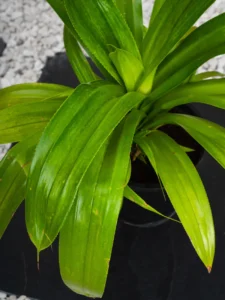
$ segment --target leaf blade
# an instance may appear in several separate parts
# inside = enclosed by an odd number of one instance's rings
[[[222,127],[210,121],[197,117],[179,114],[166,114],[160,118],[156,118],[155,123],[153,120],[153,126],[158,124],[175,124],[182,127],[185,130],[200,144],[205,148],[214,159],[225,169],[225,129]]]
[[[153,99],[157,99],[173,88],[177,87],[182,82],[206,61],[215,56],[225,53],[224,33],[225,27],[225,14],[221,14],[197,28],[192,32],[174,52],[170,54],[160,66],[156,75],[153,89],[151,97]]]
[[[65,25],[64,30],[64,42],[68,58],[73,69],[80,82],[81,83],[85,83],[97,80],[98,79],[97,75],[95,75],[90,66],[78,43],[77,41],[67,28]]]
[[[34,150],[40,136],[40,133],[38,133],[29,138],[24,142],[18,144],[11,149],[9,151],[4,158],[0,163],[0,215],[0,238],[2,237],[13,215],[25,197],[26,184],[27,174],[31,160],[33,156]]]
[[[0,89],[0,110],[19,104],[37,102],[46,100],[50,98],[68,96],[72,93],[73,89],[65,86],[53,84],[39,83],[30,83],[26,84],[19,84],[11,86],[6,88]]]
[[[122,205],[123,194],[129,161],[129,156],[134,133],[140,119],[141,114],[140,111],[134,110],[118,126],[115,130],[107,143],[102,147],[89,168],[82,181],[74,207],[63,228],[60,234],[60,266],[62,277],[65,283],[76,292],[91,297],[101,297],[104,292],[114,237],[119,213]],[[95,275],[93,279],[93,272]]]
[[[82,0],[75,1],[71,0],[65,0],[64,3],[73,26],[80,38],[83,44],[88,51],[106,70],[114,79],[120,82],[120,79],[108,56],[109,52],[108,45],[112,45],[125,50],[130,51],[138,58],[141,57],[134,39],[124,19],[113,1],[109,0],[98,1],[90,0],[87,7]]]
[[[188,157],[179,146],[169,137],[165,134],[159,131],[152,131],[148,137],[140,139],[137,141],[139,145],[144,151],[151,161],[153,155],[156,166],[156,170],[179,217],[181,222],[190,238],[193,245],[198,255],[207,268],[210,269],[212,266],[215,250],[215,234],[211,210],[205,190],[197,171]]]
[[[177,0],[168,0],[163,3],[160,2],[159,8],[161,7],[155,19],[150,25],[147,33],[143,42],[143,59],[144,65],[148,71],[154,70],[168,54],[178,42],[198,19],[203,13],[215,0],[201,0],[197,2],[193,2],[192,0],[185,0],[181,1]]]
[[[33,160],[31,168],[31,175],[28,182],[27,197],[27,227],[33,237],[33,241],[39,250],[41,250],[49,246],[58,233],[71,207],[82,179],[88,167],[103,143],[117,125],[129,111],[144,99],[144,96],[135,92],[122,96],[124,92],[121,86],[100,81],[86,85],[80,85],[66,101],[48,125],[37,148],[36,155]],[[36,204],[36,213],[31,209]],[[46,218],[42,214],[44,208]],[[73,144],[77,147],[72,150]],[[72,120],[76,120],[75,124]],[[51,176],[47,175],[51,172]],[[61,157],[60,162],[58,157]]]

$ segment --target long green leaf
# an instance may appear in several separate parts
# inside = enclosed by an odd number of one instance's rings
[[[163,3],[159,3],[159,8],[162,4],[162,6],[157,15],[153,21],[150,25],[147,33],[144,40],[143,45],[143,58],[144,66],[148,69],[146,70],[150,72],[157,67],[173,48],[177,43],[193,25],[203,13],[215,0],[200,0],[196,1],[190,0],[168,0]]]
[[[35,147],[40,137],[40,132],[28,138],[27,137],[26,141],[20,143],[15,146],[8,152],[4,158],[0,163],[0,238],[2,237],[13,215],[21,203],[25,199],[26,181],[27,175],[29,168],[34,152]]]
[[[108,45],[112,45],[118,48],[132,52],[132,54],[138,58],[141,58],[135,41],[130,30],[123,17],[120,13],[113,0],[105,0],[99,1],[93,0],[89,0],[87,6],[85,0],[64,0],[67,11],[74,28],[79,36],[83,44],[90,54],[91,53],[106,70],[113,77],[120,83],[120,79],[108,55],[110,51]]]
[[[143,17],[142,4],[142,0],[117,0],[117,5],[120,9],[123,14],[136,41],[138,46],[141,47],[142,42],[143,38]]]
[[[152,123],[152,127],[159,126],[166,124],[174,124],[178,125],[182,127],[200,144],[212,155],[223,168],[225,168],[225,129],[222,127],[214,123],[204,119],[187,115],[177,114],[166,114],[158,118]]]
[[[65,8],[64,1],[65,0],[45,0],[48,2],[58,15],[66,26],[68,27],[72,34],[73,33],[74,35],[74,29],[72,24],[69,18]]]
[[[144,68],[142,62],[138,59],[131,53],[127,51],[120,49],[116,49],[115,51],[110,53],[110,57],[114,64],[117,69],[118,72],[123,80],[126,87],[127,91],[134,91],[137,84],[138,80],[144,71]]]
[[[61,98],[39,102],[24,103],[12,106],[4,109],[0,111],[0,143],[8,143],[21,141],[25,139],[30,135],[40,130],[45,128],[50,119],[62,104],[66,98],[64,96],[61,100]]]
[[[177,106],[190,103],[201,103],[209,105],[220,108],[225,109],[225,79],[213,79],[211,80],[201,81],[189,83],[183,85],[175,89],[163,97],[157,100],[151,108],[150,113],[148,119],[151,119],[155,116],[161,111],[168,111]]]
[[[58,234],[74,201],[78,188],[87,169],[102,145],[114,129],[129,111],[140,103],[145,97],[137,92],[129,93],[122,97],[124,92],[121,86],[99,81],[92,84],[86,84],[80,85],[68,99],[64,103],[52,119],[46,128],[38,146],[32,163],[30,175],[28,182],[26,209],[26,215],[27,227],[32,237],[33,242],[39,250],[48,247]]]
[[[209,271],[211,271],[214,257],[215,247],[215,236],[212,215],[209,203],[203,184],[195,167],[185,153],[175,141],[165,134],[159,131],[154,131],[149,134],[149,136],[136,141],[148,157],[151,163],[153,158],[153,167],[155,164],[155,169],[158,174],[171,201],[198,255]]]
[[[85,83],[93,81],[98,79],[97,75],[95,75],[90,66],[78,43],[77,41],[71,33],[67,28],[65,25],[64,30],[64,42],[66,50],[67,55],[71,65],[77,77],[81,83]]]
[[[154,3],[154,4],[152,12],[150,19],[150,24],[153,23],[153,22],[158,14],[159,12],[166,0],[155,0]]]
[[[211,58],[225,53],[225,42],[224,38],[225,24],[225,13],[218,16],[204,24],[191,33],[175,51],[170,54],[160,66],[156,75],[152,93],[150,98],[155,100],[173,88],[177,86],[190,76],[200,66]]]
[[[85,175],[79,188],[78,194],[73,207],[60,233],[60,268],[62,277],[65,283],[75,292],[91,297],[102,297],[106,282],[111,254],[118,217],[122,204],[124,188],[126,184],[126,179],[133,137],[141,115],[140,111],[134,110],[120,124],[115,130],[110,138],[109,142],[101,148]]]
[[[26,103],[43,101],[50,98],[68,96],[72,93],[73,89],[68,87],[54,84],[38,83],[28,83],[26,84],[19,84],[8,87],[0,90],[0,110],[19,104]]]
[[[146,210],[150,211],[161,216],[170,220],[172,220],[177,222],[177,220],[170,218],[162,214],[158,211],[148,204],[137,194],[128,186],[126,186],[124,190],[124,197],[131,201],[132,202]]]

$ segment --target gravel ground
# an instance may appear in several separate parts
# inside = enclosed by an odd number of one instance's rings
[[[62,35],[63,27],[62,23],[46,2],[45,0],[0,0],[0,36],[8,44],[0,60],[0,87],[6,87],[10,85],[26,82],[36,82],[38,79],[48,56],[52,56],[56,53],[64,50]],[[217,0],[215,4],[205,13],[197,23],[197,25],[204,23],[209,19],[225,11],[225,0]],[[221,72],[225,72],[225,56],[220,56],[204,64],[202,70],[217,70]],[[145,23],[147,24],[148,20],[153,4],[153,0],[144,0],[144,9]],[[0,299],[21,300],[29,300],[24,295],[17,298],[14,296],[8,296],[6,293],[0,292]],[[8,149],[10,145],[0,145],[0,160]]]

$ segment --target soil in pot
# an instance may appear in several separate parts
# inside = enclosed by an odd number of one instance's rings
[[[175,217],[175,212],[171,203],[164,189],[160,184],[157,176],[152,166],[148,163],[146,158],[146,163],[139,159],[134,160],[136,161],[132,161],[132,167],[131,178],[129,184],[130,187],[150,205],[166,216],[171,217]],[[120,217],[126,224],[138,227],[155,227],[165,223],[169,220],[144,209],[125,198],[121,212]],[[167,125],[160,128],[160,130],[172,137],[179,145],[195,150],[187,153],[187,154],[197,168],[199,164],[204,152],[203,148],[184,130],[181,127],[173,125]],[[179,113],[191,115],[198,115],[192,108],[186,105],[185,105],[174,108],[171,112],[174,113]]]

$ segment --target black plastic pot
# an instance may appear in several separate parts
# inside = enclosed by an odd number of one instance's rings
[[[138,159],[132,163],[132,169],[131,178],[129,185],[145,202],[167,217],[166,218],[142,208],[125,198],[121,212],[120,217],[126,224],[141,228],[150,228],[159,226],[169,221],[169,218],[174,218],[176,214],[172,205],[165,191],[159,181],[153,169],[150,165],[143,162]],[[172,137],[181,145],[196,150],[187,154],[195,165],[197,169],[202,161],[202,159],[204,152],[203,148],[188,134],[181,128],[176,126],[168,125],[160,129]],[[199,116],[199,112],[195,108],[184,105],[186,106],[181,106],[174,109],[172,111],[185,114]]]
[[[122,300],[126,299],[133,300],[197,300],[201,299],[208,300],[225,300],[225,287],[224,283],[225,271],[225,240],[224,236],[225,228],[225,187],[224,183],[225,177],[224,170],[205,152],[198,167],[210,199],[214,216],[217,236],[217,249],[214,268],[210,276],[196,255],[181,225],[170,221],[155,228],[137,228],[126,224],[120,219],[116,233],[106,290],[102,300]],[[40,258],[40,270],[38,270],[36,262],[36,251],[27,234],[24,219],[24,204],[17,211],[0,243],[0,289],[20,295],[25,294],[31,297],[43,300],[83,300],[88,299],[70,291],[64,284],[61,279],[58,266],[58,240],[54,242],[53,247],[42,252]],[[59,54],[53,60],[49,59],[40,81],[47,82],[53,82],[77,86],[77,81],[64,54]],[[211,107],[195,105],[200,112],[201,116],[225,126],[225,112]],[[144,192],[143,186],[131,186],[139,193]],[[157,201],[158,197],[148,197]],[[148,192],[142,197],[146,200]],[[157,224],[158,220],[150,221]]]

